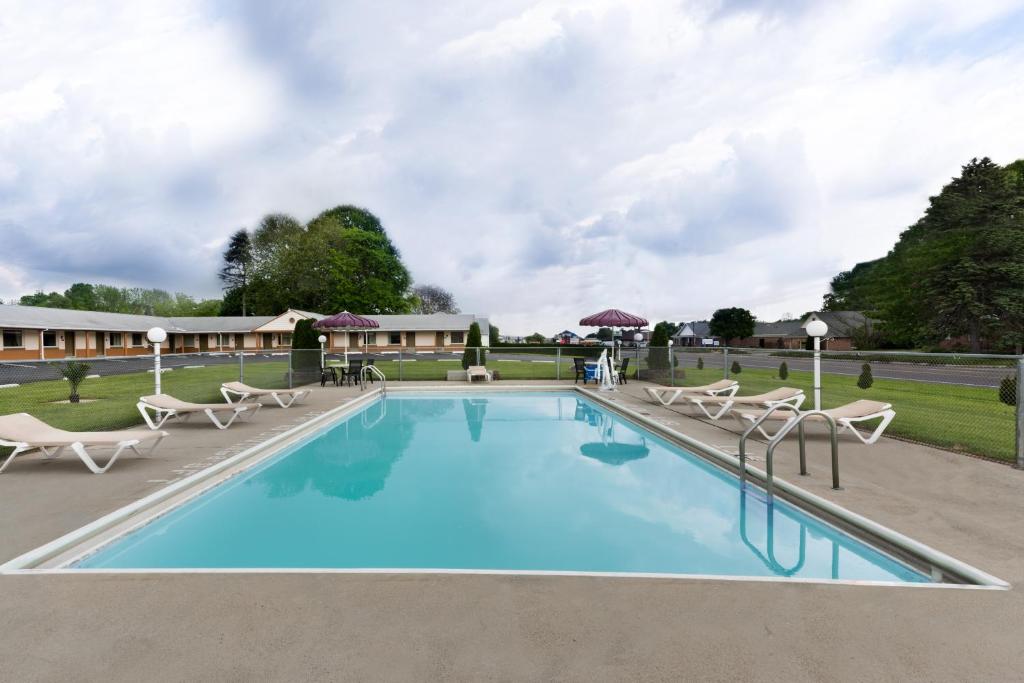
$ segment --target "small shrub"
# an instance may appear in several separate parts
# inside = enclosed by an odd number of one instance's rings
[[[785,380],[789,377],[788,367],[787,363],[784,361],[780,364],[778,372],[778,376],[780,380]]]
[[[467,369],[472,365],[478,365],[477,358],[477,349],[480,348],[479,357],[479,365],[486,365],[486,354],[482,348],[482,341],[480,328],[478,323],[474,322],[470,326],[467,337],[462,362],[463,369]]]
[[[70,390],[69,403],[79,403],[80,401],[78,390],[81,384],[84,380],[90,368],[89,364],[84,363],[77,361],[70,361],[62,363],[54,363],[53,365],[58,368],[61,375],[68,381]]]
[[[1017,405],[1017,392],[1018,394],[1017,378],[1013,376],[1006,376],[1001,382],[999,388],[999,400],[1005,404],[1013,406]]]
[[[873,385],[873,379],[870,364],[864,363],[862,366],[862,370],[857,381],[857,386],[862,389],[867,390]]]
[[[698,357],[697,361],[696,366],[698,370],[703,370],[704,368],[704,364],[703,357]]]
[[[742,369],[740,363],[737,361],[733,361],[731,368],[731,374],[740,374]]]

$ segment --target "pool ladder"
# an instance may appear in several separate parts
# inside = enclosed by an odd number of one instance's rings
[[[374,365],[365,365],[360,371],[360,384],[361,388],[365,387],[365,384],[367,376],[372,373],[376,377],[380,379],[382,384],[381,393],[382,396],[386,396],[386,377],[383,372]]]
[[[833,490],[842,490],[839,484],[838,441],[836,421],[827,413],[820,410],[800,411],[794,405],[779,403],[772,406],[743,433],[739,441],[739,463],[741,486],[746,484],[746,440],[757,429],[773,414],[779,410],[791,410],[796,414],[796,418],[790,418],[769,441],[766,453],[765,486],[768,503],[773,501],[773,456],[776,447],[794,427],[798,428],[800,474],[807,476],[804,420],[817,415],[823,417],[829,426],[831,446],[832,484]]]

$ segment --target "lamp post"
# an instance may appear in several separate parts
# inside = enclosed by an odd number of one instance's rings
[[[323,370],[325,367],[325,344],[328,338],[322,334],[318,338],[321,349],[321,369]]]
[[[147,336],[148,341],[152,343],[154,348],[154,365],[155,391],[156,395],[161,393],[161,345],[167,338],[167,334],[165,330],[159,327],[154,327],[148,330]]]
[[[636,371],[638,379],[639,377],[639,371],[640,355],[639,353],[640,345],[644,338],[642,333],[638,331],[634,334],[633,338],[635,347]]]
[[[821,320],[814,320],[806,326],[806,333],[814,339],[814,360],[813,364],[814,378],[813,382],[814,402],[814,410],[821,410],[821,379],[820,356],[820,342],[822,337],[827,333],[828,329],[827,325]]]
[[[668,347],[668,358],[670,373],[670,385],[674,387],[674,366],[675,364],[672,349],[674,342],[671,338],[667,341]],[[651,353],[648,351],[648,355]]]

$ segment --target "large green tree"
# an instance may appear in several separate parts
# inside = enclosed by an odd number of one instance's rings
[[[709,323],[709,330],[712,335],[721,338],[728,345],[734,340],[753,336],[755,321],[754,317],[748,309],[732,307],[715,310]]]
[[[247,312],[247,292],[253,261],[253,252],[250,233],[243,228],[233,233],[222,256],[223,265],[218,275],[226,290],[236,291],[240,294],[241,306],[241,315],[245,316]]]
[[[831,310],[856,309],[882,320],[881,332],[889,346],[921,346],[964,335],[972,351],[979,351],[986,342],[989,347],[1020,349],[1024,337],[1024,160],[1003,168],[986,158],[972,160],[930,202],[922,218],[903,232],[895,246],[884,258],[860,265],[834,278],[824,306]]]

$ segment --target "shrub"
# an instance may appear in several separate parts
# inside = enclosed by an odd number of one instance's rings
[[[697,361],[696,366],[698,370],[703,370],[704,368],[704,364],[703,357],[698,357]]]
[[[1018,382],[1016,376],[1006,376],[1001,382],[999,388],[999,400],[1005,404],[1013,406],[1017,405]]]
[[[867,390],[873,385],[873,380],[870,363],[864,363],[860,374],[857,381],[857,386],[862,389]]]
[[[312,327],[314,321],[307,319],[301,319],[296,324],[293,332],[291,361],[293,373],[296,377],[295,381],[302,383],[312,381],[318,376],[321,362],[319,337],[320,333]]]
[[[58,368],[61,375],[68,381],[70,390],[69,403],[79,403],[80,401],[78,390],[81,384],[84,380],[90,368],[89,364],[84,363],[77,361],[70,361],[62,363],[54,363],[53,365]]]
[[[788,364],[784,361],[780,364],[778,372],[778,376],[780,380],[786,380],[789,374],[788,371]]]
[[[486,354],[482,348],[482,341],[480,328],[478,323],[474,322],[469,329],[462,361],[462,365],[463,369],[467,369],[472,365],[486,365]],[[477,363],[477,349],[481,349],[479,353],[479,363]]]
[[[742,369],[740,363],[737,361],[733,361],[730,372],[733,374],[740,374]]]

